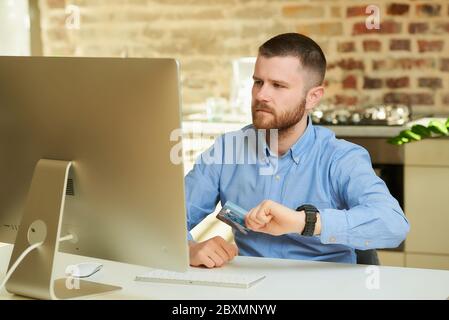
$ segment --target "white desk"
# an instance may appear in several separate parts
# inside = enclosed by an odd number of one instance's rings
[[[388,267],[379,267],[379,289],[368,289],[365,285],[370,274],[366,273],[367,266],[319,262],[243,257],[236,257],[234,261],[220,269],[204,270],[206,272],[260,273],[266,275],[265,279],[248,289],[184,285],[143,283],[134,281],[134,277],[145,272],[146,268],[144,267],[94,259],[60,253],[57,265],[57,274],[62,277],[66,265],[87,261],[98,261],[104,264],[104,268],[89,279],[96,281],[122,286],[122,290],[102,295],[83,297],[85,299],[164,299],[237,300],[253,299],[257,300],[298,299],[447,299],[449,295],[449,271],[438,270]],[[5,275],[8,261],[12,250],[12,245],[0,247],[0,281]],[[7,294],[3,290],[0,299],[18,299],[19,297]]]

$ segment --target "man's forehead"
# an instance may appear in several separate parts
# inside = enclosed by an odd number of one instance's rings
[[[266,77],[285,81],[297,79],[304,71],[302,67],[298,57],[290,56],[285,56],[265,57],[259,55],[257,58],[254,71],[254,77],[259,78]]]

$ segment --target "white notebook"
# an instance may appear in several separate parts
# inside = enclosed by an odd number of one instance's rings
[[[216,272],[208,272],[208,270],[190,270],[184,273],[157,269],[153,269],[142,275],[138,275],[135,279],[136,281],[149,282],[170,283],[179,284],[204,285],[222,287],[248,288],[266,277],[263,275],[258,275],[254,274],[250,275],[240,275],[228,273]]]

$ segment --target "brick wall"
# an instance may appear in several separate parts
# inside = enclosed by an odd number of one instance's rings
[[[449,112],[449,2],[445,0],[424,1],[302,0],[297,1],[275,0],[39,0],[44,55],[90,56],[175,57],[181,60],[184,102],[188,104],[204,102],[207,97],[218,96],[229,97],[231,77],[231,60],[236,57],[256,55],[258,46],[269,37],[279,33],[295,31],[309,35],[321,45],[328,59],[328,65],[326,102],[359,106],[374,103],[411,103],[415,113],[440,112]],[[380,29],[367,29],[366,22],[370,15],[366,10],[367,5],[375,5],[380,11]],[[75,24],[77,13],[73,10],[66,11],[68,5],[78,5],[80,16],[79,30]]]

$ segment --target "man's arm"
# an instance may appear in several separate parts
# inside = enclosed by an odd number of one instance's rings
[[[190,231],[208,215],[214,211],[219,200],[219,169],[216,164],[206,164],[202,159],[204,155],[202,154],[194,166],[194,168],[186,175],[185,180],[186,205],[187,215],[188,239],[193,240]]]
[[[219,137],[213,146],[203,153],[196,162],[193,169],[185,176],[187,221],[190,258],[191,266],[205,266],[209,268],[219,267],[228,261],[233,259],[238,252],[237,246],[227,243],[222,237],[215,237],[199,243],[194,241],[190,231],[208,215],[214,211],[219,200],[220,188],[219,189],[222,160],[218,158],[218,154],[216,148],[221,148],[221,137]]]
[[[392,197],[383,181],[373,171],[368,153],[362,148],[354,148],[335,159],[331,171],[334,189],[343,202],[347,204],[348,209],[318,208],[320,212],[317,216],[317,220],[314,235],[320,235],[322,244],[341,244],[363,250],[377,248],[397,247],[405,238],[409,230],[409,224],[396,199]],[[249,211],[245,221],[248,227],[256,231],[277,235],[289,233],[302,233],[305,223],[305,215],[303,211],[297,212],[273,201],[267,200]]]
[[[390,193],[384,181],[375,174],[368,152],[361,147],[356,146],[335,159],[331,168],[332,185],[336,193],[346,205],[347,209],[320,208],[321,226],[321,242],[343,244],[361,250],[380,248],[393,248],[398,246],[405,238],[410,229],[409,224],[398,202]]]

